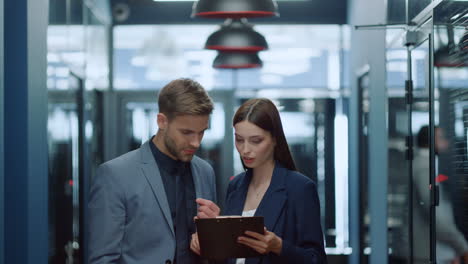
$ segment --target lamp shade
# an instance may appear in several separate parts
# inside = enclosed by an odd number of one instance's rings
[[[462,37],[461,38],[459,42],[459,46],[460,50],[465,51],[463,52],[468,52],[468,26],[467,26]]]
[[[228,69],[236,69],[257,68],[262,67],[262,62],[256,52],[219,52],[213,63],[213,68]]]
[[[273,0],[198,0],[200,1],[195,1],[192,10],[192,17],[197,16],[209,18],[240,18],[276,16],[279,16],[276,2]]]
[[[440,48],[434,52],[434,66],[439,67],[463,67],[468,66],[466,62],[463,55],[463,42],[465,41],[466,35],[461,38],[459,45],[455,45],[454,36],[453,26],[447,25],[447,31],[448,43]]]
[[[254,30],[252,25],[248,24],[246,19],[227,19],[220,29],[209,36],[204,47],[208,49],[223,51],[249,51],[254,52],[268,49],[268,45],[264,36]]]
[[[450,48],[450,46],[444,46],[434,52],[434,66],[439,67],[458,67],[462,66],[463,62],[460,59],[458,52],[454,51],[454,47]]]
[[[465,29],[464,34],[461,38],[459,42],[459,47],[461,54],[461,56],[466,66],[467,64],[468,66],[468,25]]]

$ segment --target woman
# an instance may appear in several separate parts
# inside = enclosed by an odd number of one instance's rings
[[[237,111],[233,119],[233,125],[235,129],[235,145],[241,157],[246,172],[239,174],[230,182],[227,193],[225,215],[263,216],[265,223],[265,233],[261,234],[247,231],[245,236],[238,237],[238,242],[252,248],[264,256],[260,258],[254,258],[229,260],[229,263],[260,263],[264,264],[275,263],[326,263],[326,256],[324,251],[323,236],[320,224],[320,210],[318,197],[315,184],[308,178],[297,171],[286,141],[278,111],[274,104],[269,99],[251,99],[244,103]],[[199,252],[197,240],[193,239],[191,247],[195,252]]]

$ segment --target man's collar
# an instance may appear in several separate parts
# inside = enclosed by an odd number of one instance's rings
[[[176,170],[183,169],[189,166],[191,162],[184,162],[179,160],[175,160],[170,157],[166,154],[161,151],[154,143],[153,140],[150,140],[150,147],[154,157],[157,163],[159,168],[164,170],[170,173],[172,173]]]

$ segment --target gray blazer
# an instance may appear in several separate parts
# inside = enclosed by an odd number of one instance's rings
[[[160,264],[173,262],[176,246],[174,230],[167,198],[160,173],[150,148],[149,140],[138,149],[125,154],[101,165],[98,169],[91,187],[88,209],[89,217],[89,264],[117,263]],[[214,172],[211,166],[205,161],[195,156],[190,163],[197,197],[215,201],[216,193]]]

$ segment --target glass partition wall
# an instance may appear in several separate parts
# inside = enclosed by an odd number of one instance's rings
[[[468,212],[467,208],[468,194],[468,157],[467,153],[468,133],[468,25],[468,1],[449,1],[434,9],[433,15],[434,21],[433,31],[434,35],[434,59],[433,63],[434,75],[434,127],[431,140],[434,147],[434,177],[438,192],[437,200],[438,204],[435,214],[435,238],[436,258],[439,263],[447,263],[451,261],[468,262]]]
[[[431,125],[430,115],[432,107],[433,97],[430,67],[432,59],[430,26],[427,21],[421,26],[411,30],[388,30],[387,65],[388,121],[388,216],[387,224],[388,228],[389,263],[430,263],[431,256],[432,226],[434,222],[433,218],[434,206],[430,199],[432,191],[429,187],[434,185],[430,181],[430,160],[428,139],[426,139],[425,149],[421,149],[417,134]]]
[[[108,26],[101,22],[91,10],[82,3],[72,1],[72,5],[60,5],[55,2],[51,4],[50,24],[48,28],[47,80],[48,92],[48,107],[49,111],[48,120],[49,172],[49,263],[85,263],[86,255],[86,212],[85,207],[87,203],[88,189],[90,178],[97,165],[102,163],[102,113],[101,92],[97,91],[108,89],[108,68],[107,53],[108,46],[107,35]]]
[[[388,227],[389,263],[461,263],[468,260],[467,226],[468,227],[466,204],[468,196],[466,190],[467,134],[465,112],[466,90],[468,88],[467,51],[468,2],[464,1],[443,1],[432,8],[428,8],[412,19],[415,25],[404,30],[387,29],[387,57],[388,125],[389,137],[388,154],[389,170],[388,189]],[[365,98],[360,100],[364,104]]]

